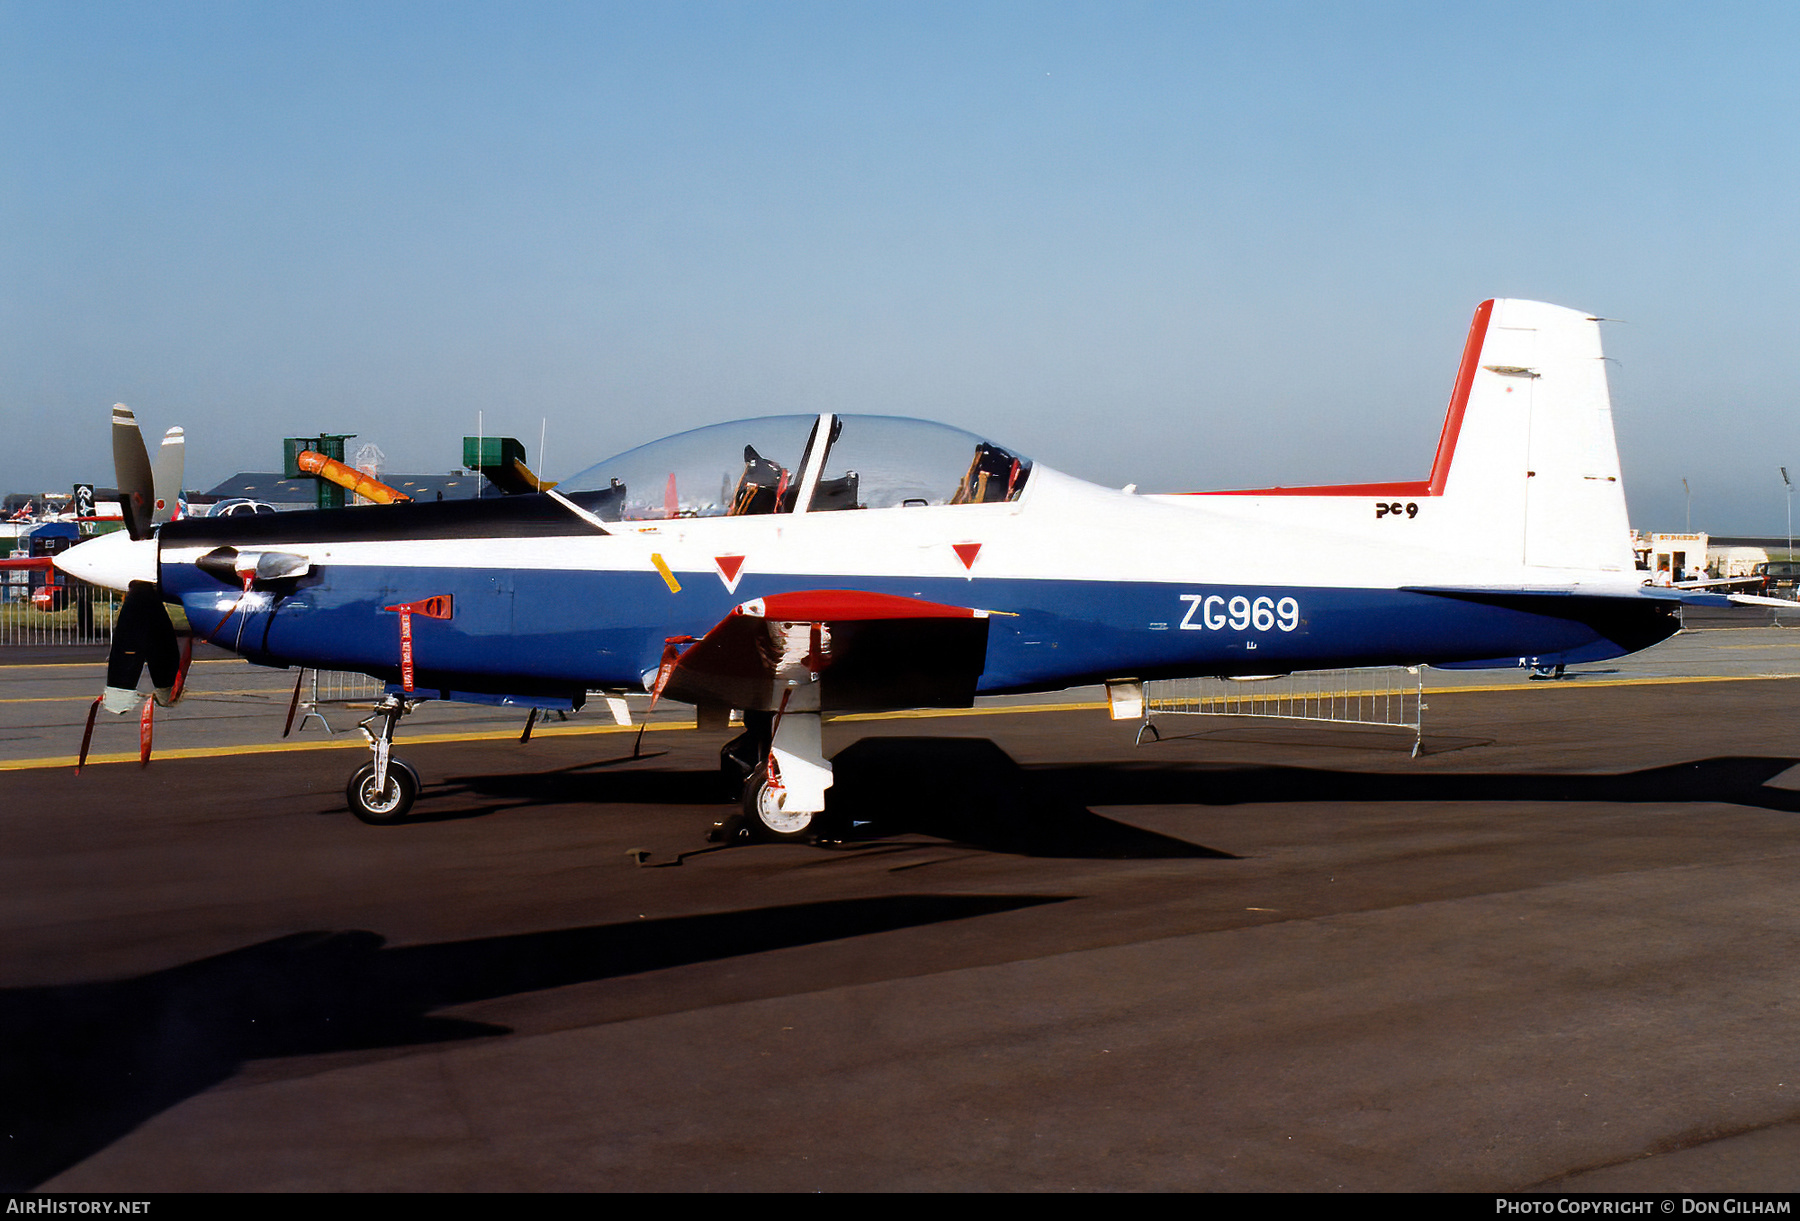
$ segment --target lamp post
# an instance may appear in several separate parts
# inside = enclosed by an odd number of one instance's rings
[[[1779,469],[1784,482],[1787,498],[1787,516],[1788,524],[1787,535],[1788,561],[1793,562],[1793,541],[1792,510],[1794,486],[1788,474],[1787,468],[1784,466]]]

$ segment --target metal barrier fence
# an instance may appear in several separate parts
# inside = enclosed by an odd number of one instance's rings
[[[336,732],[320,710],[321,705],[347,707],[358,704],[373,704],[384,694],[386,682],[361,673],[311,670],[300,706],[303,714],[298,721],[298,728],[303,730],[309,720],[316,720],[329,733]]]
[[[11,570],[0,574],[0,646],[109,645],[122,594],[69,578],[61,585],[44,584],[42,577],[29,570]]]
[[[1413,757],[1422,750],[1422,714],[1425,709],[1422,666],[1378,668],[1305,672],[1267,678],[1245,679],[1202,678],[1152,682],[1145,685],[1144,718],[1137,737],[1141,743],[1145,730],[1160,739],[1154,720],[1157,716],[1182,715],[1247,717],[1408,729],[1414,734]]]

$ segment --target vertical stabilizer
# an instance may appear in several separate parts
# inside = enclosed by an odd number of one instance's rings
[[[1530,301],[1496,300],[1478,309],[1431,481],[1441,487],[1445,507],[1462,522],[1470,545],[1487,558],[1558,571],[1560,580],[1575,572],[1629,572],[1633,566],[1628,523],[1597,319],[1580,311]]]

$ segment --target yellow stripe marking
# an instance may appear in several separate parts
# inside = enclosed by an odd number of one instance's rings
[[[1720,651],[1782,650],[1789,650],[1800,649],[1800,643],[1783,643],[1779,644],[1727,645],[1720,645]]]
[[[1651,676],[1634,678],[1594,679],[1579,677],[1561,680],[1518,683],[1507,685],[1486,685],[1426,687],[1426,695],[1533,690],[1576,689],[1653,685],[1681,685],[1703,683],[1762,681],[1800,678],[1800,674],[1756,674],[1752,675],[1690,676]]]
[[[1766,674],[1741,676],[1656,677],[1553,683],[1427,688],[1427,695],[1438,696],[1466,693],[1519,692],[1534,690],[1579,690],[1606,687],[1676,685],[1797,679],[1800,675]],[[829,723],[851,723],[1022,714],[1106,710],[1105,700],[956,709],[929,709],[851,714],[827,718]],[[213,747],[175,748],[157,752],[157,759],[205,758],[327,750],[368,749],[365,742],[346,737],[335,740],[315,742],[281,742]],[[637,726],[596,725],[586,726],[561,725],[537,728],[533,737],[583,736],[638,732],[641,727],[653,732],[688,730],[694,727],[686,721],[669,721]],[[510,728],[503,730],[447,732],[406,735],[407,744],[498,741],[517,741],[517,732]],[[51,758],[0,761],[0,772],[74,766],[70,755]],[[90,754],[89,764],[139,762],[137,752]]]
[[[950,709],[921,709],[847,714],[827,718],[827,723],[848,722],[872,722],[877,721],[999,715],[1017,713],[1056,712],[1102,710],[1110,706],[1104,701],[1083,701],[1078,702]]]
[[[279,697],[283,702],[291,698],[292,686],[277,688],[219,689],[196,690],[190,687],[183,694],[182,703],[197,703],[219,697],[236,697],[259,696]],[[14,697],[0,698],[0,705],[57,702],[88,703],[94,698],[94,692],[84,694],[48,697]],[[374,697],[360,701],[365,704],[371,703]]]
[[[26,670],[53,669],[103,669],[105,665],[104,657],[87,662],[57,663],[28,663],[0,666],[0,674]],[[190,667],[233,665],[249,669],[252,664],[240,658],[222,658],[199,659],[191,662]],[[270,670],[271,673],[280,673],[280,670]]]
[[[277,742],[215,747],[172,748],[156,751],[153,760],[190,759],[348,749],[369,750],[366,740],[344,735],[329,741],[307,742]],[[490,741],[517,741],[518,730],[509,729],[502,731],[477,731],[410,734],[405,737],[406,745]],[[636,733],[640,727],[598,724],[591,726],[556,726],[535,728],[533,737],[582,736],[601,734]],[[74,769],[73,754],[49,759],[0,761],[0,772],[64,767]],[[139,752],[89,753],[88,766],[105,763],[140,763]],[[644,727],[653,732],[692,729],[686,722],[653,723]]]
[[[679,593],[682,587],[660,553],[652,553],[651,558],[654,565],[672,593]]]

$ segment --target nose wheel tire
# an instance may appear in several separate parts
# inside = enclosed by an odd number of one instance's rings
[[[783,808],[785,790],[771,785],[766,762],[755,769],[745,783],[743,801],[746,823],[754,838],[772,842],[804,842],[813,839],[819,815],[815,812],[790,811]]]
[[[363,765],[352,774],[346,789],[346,797],[350,810],[360,820],[371,825],[387,825],[403,819],[410,810],[421,788],[419,773],[410,764],[397,760],[389,761],[386,787],[378,791],[375,785],[375,767],[372,761]]]

